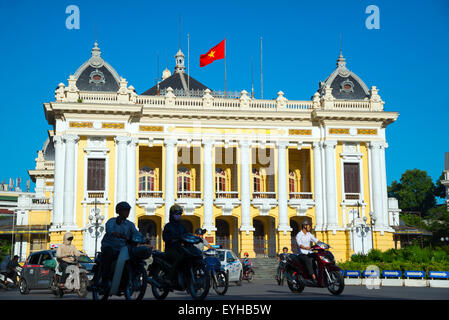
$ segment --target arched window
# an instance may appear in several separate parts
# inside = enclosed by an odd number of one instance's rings
[[[139,170],[139,191],[155,191],[155,173],[153,169],[149,167],[144,167]]]
[[[226,177],[226,173],[223,169],[219,168],[216,168],[215,182],[215,186],[216,192],[224,191],[228,191],[226,189],[226,181],[227,181]]]
[[[296,192],[296,177],[294,171],[290,170],[289,173],[289,192],[292,193]]]
[[[177,178],[177,190],[178,192],[191,191],[191,181],[192,179],[190,170],[184,167],[180,167],[179,169],[178,167]]]

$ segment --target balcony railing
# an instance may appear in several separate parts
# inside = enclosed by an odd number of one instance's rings
[[[345,193],[345,200],[360,200],[361,196],[360,198],[360,193]]]
[[[32,199],[32,204],[50,204],[50,199],[44,198],[36,198]]]
[[[276,197],[276,193],[274,192],[253,192],[253,198],[256,199],[275,199]]]
[[[139,191],[139,198],[162,198],[163,191]]]
[[[313,193],[309,192],[291,192],[289,193],[290,199],[313,199]]]
[[[177,197],[180,198],[201,198],[201,191],[177,191]]]
[[[239,195],[237,191],[216,191],[215,193],[215,197],[218,198],[234,198],[234,199],[239,197]]]
[[[103,191],[87,191],[87,195],[89,199],[100,198],[98,199],[103,199],[105,196],[105,192]]]

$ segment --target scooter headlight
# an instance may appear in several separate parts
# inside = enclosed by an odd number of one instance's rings
[[[319,256],[321,260],[327,263],[331,263],[331,261],[327,258],[323,256]]]

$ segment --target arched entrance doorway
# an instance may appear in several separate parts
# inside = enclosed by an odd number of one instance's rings
[[[238,255],[239,253],[239,243],[238,218],[231,216],[220,216],[215,219],[215,225],[216,229],[215,236],[215,244],[231,250]]]
[[[220,219],[216,219],[216,225],[215,225],[217,229],[216,233],[216,237],[215,244],[220,246],[225,249],[231,249],[230,230],[229,224],[227,221]]]
[[[260,216],[253,219],[253,227],[255,228],[254,235],[254,250],[256,254],[256,257],[276,257],[276,243],[275,220],[273,217],[265,216]]]
[[[152,219],[145,218],[141,218],[138,222],[138,227],[139,231],[143,234],[143,236],[149,240],[152,247],[157,250],[161,250],[161,233],[160,222],[160,218],[156,221]]]
[[[304,220],[308,220],[308,221],[312,222],[312,218],[305,216],[301,217],[292,217],[290,220],[290,225],[292,229],[291,234],[291,242],[292,250],[293,254],[298,252],[298,248],[296,240],[296,237],[297,233],[301,231],[301,225]]]
[[[253,219],[253,226],[255,230],[254,233],[254,250],[256,254],[256,258],[261,256],[265,257],[266,255],[266,249],[265,232],[263,222],[257,219]]]
[[[292,228],[291,235],[291,250],[293,253],[297,253],[298,251],[298,247],[296,241],[296,236],[300,229],[300,227],[298,223],[295,220],[291,219],[290,220],[290,227]]]

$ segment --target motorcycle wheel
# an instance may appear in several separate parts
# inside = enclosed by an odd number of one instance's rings
[[[153,285],[152,286],[152,292],[154,297],[158,300],[162,300],[166,298],[169,293],[169,288],[163,287],[165,288],[159,288]],[[166,279],[166,274],[164,270],[162,270],[159,266],[155,266],[153,278],[158,282],[161,283]]]
[[[330,292],[334,295],[338,295],[342,293],[344,289],[344,279],[342,274],[338,271],[332,271],[328,273],[331,279],[331,280],[330,284],[328,279],[328,285],[327,287]]]
[[[296,282],[297,283],[293,283],[291,280],[287,279],[287,284],[292,293],[300,293],[304,290],[305,286],[304,282],[302,281],[301,281],[297,276],[295,280]]]
[[[223,271],[219,271],[217,272],[216,272],[215,276],[212,277],[213,281],[213,288],[218,295],[223,295],[227,292],[228,288],[228,278],[227,274]]]
[[[248,271],[248,273],[246,277],[246,279],[249,283],[253,281],[254,277],[254,272],[255,271],[252,270]]]
[[[191,274],[188,285],[188,290],[190,294],[194,300],[203,300],[207,295],[209,291],[210,287],[210,281],[209,274],[205,266],[201,265],[193,265],[190,270]]]
[[[91,291],[92,289],[92,296],[93,300],[97,301],[100,300],[104,301],[108,300],[109,296],[109,290],[105,291],[101,286],[101,280],[102,276],[101,271],[101,266],[97,264],[94,268],[94,278],[93,276]]]
[[[128,300],[142,300],[145,294],[148,280],[146,271],[144,267],[143,266],[139,266],[139,268],[135,271],[134,275],[134,279],[129,280],[128,283],[127,287],[125,290],[125,299]]]
[[[27,283],[25,279],[21,279],[19,285],[19,292],[22,294],[28,294],[30,290]]]
[[[279,279],[278,283],[281,287],[282,286],[284,285],[285,275],[283,271],[280,271],[279,274]]]
[[[88,292],[87,288],[88,282],[87,276],[85,273],[81,273],[80,276],[80,289],[76,292],[79,298],[84,298],[87,296]]]

